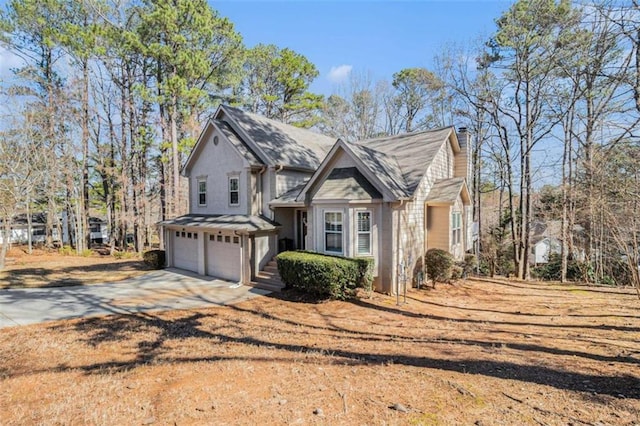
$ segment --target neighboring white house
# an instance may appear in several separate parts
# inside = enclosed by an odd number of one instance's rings
[[[15,244],[25,244],[28,242],[29,230],[29,225],[26,214],[20,214],[13,218],[11,225],[10,243]],[[46,238],[46,215],[43,213],[32,214],[30,227],[32,240],[32,243],[44,243]],[[91,242],[99,244],[108,241],[108,228],[106,222],[102,219],[95,217],[89,217],[89,223],[91,230]],[[60,218],[62,233],[62,239],[56,227],[52,230],[52,238],[54,242],[66,244],[70,244],[68,228],[65,213]],[[0,220],[0,244],[3,244],[2,220]]]
[[[330,254],[375,259],[374,284],[377,291],[392,293],[411,280],[415,266],[428,248],[442,248],[461,260],[471,243],[471,205],[466,181],[470,174],[469,143],[466,131],[459,134],[451,127],[348,143],[222,105],[205,126],[182,171],[189,180],[189,214],[161,222],[164,232],[168,265],[245,284],[253,284],[263,276],[261,272],[276,254],[283,249],[303,249]]]
[[[544,264],[549,262],[549,258],[551,254],[561,254],[561,241],[555,237],[541,236],[534,236],[531,241],[533,248],[532,252],[533,258],[531,263],[535,265]]]

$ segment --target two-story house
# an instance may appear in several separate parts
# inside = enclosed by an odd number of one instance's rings
[[[222,105],[206,125],[184,166],[183,173],[189,180],[190,214],[162,222],[166,245],[168,265],[249,285],[261,280],[263,269],[280,250],[293,248],[352,257],[370,257],[374,259],[374,285],[377,291],[392,293],[411,280],[415,267],[428,248],[440,248],[450,252],[459,260],[470,245],[471,230],[470,201],[466,180],[470,173],[467,131],[458,133],[451,127],[348,143]]]

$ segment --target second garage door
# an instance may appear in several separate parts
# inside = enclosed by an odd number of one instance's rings
[[[240,237],[232,234],[213,234],[208,236],[206,251],[206,261],[207,259],[206,271],[207,275],[237,282],[241,281],[241,242]]]

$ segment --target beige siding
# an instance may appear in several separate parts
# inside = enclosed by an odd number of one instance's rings
[[[469,161],[466,148],[459,153],[455,155],[455,166],[454,177],[462,177],[468,180],[469,179],[468,172],[468,161]]]
[[[429,231],[429,235],[425,235],[425,217],[426,199],[434,183],[439,180],[453,177],[454,165],[454,155],[450,143],[446,140],[438,152],[415,192],[413,200],[403,205],[400,211],[400,223],[396,217],[392,227],[397,230],[400,226],[399,238],[395,243],[395,250],[392,257],[394,262],[392,282],[392,289],[398,288],[396,280],[403,277],[402,272],[399,268],[404,265],[408,287],[411,284],[417,265],[428,248],[433,248],[431,231]],[[449,220],[448,207],[445,215],[437,215],[432,219],[437,221],[438,226],[447,229],[444,235],[435,235],[436,241],[447,236]],[[441,248],[449,250],[448,239]]]
[[[275,197],[278,197],[285,193],[291,189],[304,183],[310,178],[312,174],[307,172],[296,171],[288,170],[282,170],[277,173],[276,178],[276,192]]]
[[[333,159],[333,163],[331,168],[336,168],[357,167],[351,156],[347,155],[341,148],[336,154],[336,155]]]
[[[427,222],[428,230],[428,248],[436,248],[448,251],[450,250],[450,206],[428,206],[428,218]]]

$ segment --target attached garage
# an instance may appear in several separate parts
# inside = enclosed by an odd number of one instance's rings
[[[241,263],[242,257],[242,241],[241,237],[232,233],[227,233],[220,232],[213,234],[209,234],[206,244],[206,273],[207,275],[231,281],[240,282],[242,275]]]
[[[167,266],[191,271],[241,284],[250,284],[254,274],[263,265],[258,263],[265,257],[273,257],[268,245],[264,251],[260,244],[263,240],[268,242],[270,238],[275,239],[279,225],[259,216],[235,215],[186,215],[160,222],[159,225],[163,226],[167,253]]]
[[[195,272],[198,272],[198,260],[197,251],[198,236],[197,232],[174,231],[172,234],[173,242],[172,246],[173,248],[173,265],[177,268]]]

